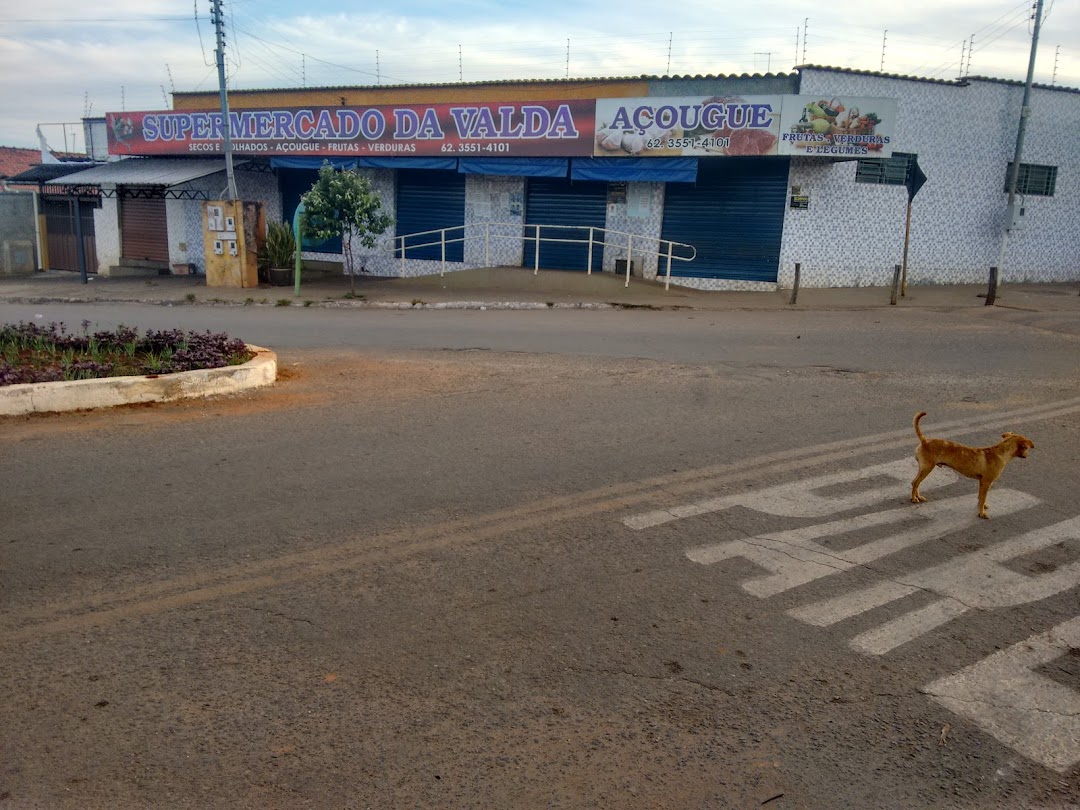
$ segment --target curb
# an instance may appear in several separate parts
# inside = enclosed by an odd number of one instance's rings
[[[426,309],[443,310],[526,310],[571,309],[664,308],[660,306],[579,301],[575,302],[488,301],[449,301],[428,303],[392,302],[353,300],[326,300],[298,299],[289,301],[288,307],[414,310]],[[265,303],[222,299],[189,301],[184,299],[127,298],[29,297],[13,296],[2,299],[4,303],[25,304],[136,304],[169,307],[193,306],[248,307],[267,307],[272,308],[283,306],[269,300]],[[674,305],[670,308],[688,308],[684,305]]]
[[[256,353],[255,357],[241,365],[181,372],[162,375],[132,376],[0,386],[0,416],[14,416],[32,413],[56,412],[114,407],[119,405],[171,401],[181,399],[236,393],[247,389],[269,385],[277,379],[277,357],[273,351],[248,343],[248,348]]]

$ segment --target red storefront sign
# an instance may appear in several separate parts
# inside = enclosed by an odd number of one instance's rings
[[[595,100],[576,100],[529,102],[492,102],[396,105],[365,107],[316,107],[233,110],[230,114],[230,135],[236,155],[355,157],[428,156],[585,156],[593,154]],[[212,155],[223,153],[223,117],[219,111],[172,111],[107,113],[110,155]]]

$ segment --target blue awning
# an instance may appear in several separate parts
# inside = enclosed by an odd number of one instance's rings
[[[432,157],[362,157],[357,159],[357,164],[362,167],[397,169],[428,169],[453,171],[457,169],[457,158]]]
[[[458,171],[465,174],[523,176],[566,178],[568,171],[569,160],[564,158],[524,157],[504,157],[484,158],[459,158]]]
[[[329,163],[334,169],[347,170],[356,168],[357,158],[334,158],[314,156],[301,156],[293,157],[271,157],[270,164],[272,168],[301,169],[310,169],[319,170],[324,163]]]
[[[698,159],[693,157],[663,158],[629,158],[574,158],[571,162],[571,176],[573,180],[672,182],[694,183],[697,178]]]

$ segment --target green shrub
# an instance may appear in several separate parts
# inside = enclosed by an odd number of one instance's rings
[[[284,223],[271,221],[268,225],[268,230],[263,252],[263,262],[266,267],[281,268],[292,268],[295,262],[296,246],[295,238],[290,226]]]

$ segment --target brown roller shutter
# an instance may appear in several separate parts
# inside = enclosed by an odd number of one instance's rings
[[[74,205],[71,201],[42,198],[41,210],[45,214],[49,268],[54,269],[72,271],[78,271],[76,231],[74,221]],[[79,203],[82,219],[81,225],[84,247],[84,254],[88,272],[94,273],[98,272],[93,212],[93,206],[87,203]]]
[[[122,252],[123,258],[133,260],[147,260],[168,263],[169,257],[165,199],[161,198],[143,198],[123,197],[120,201]]]

